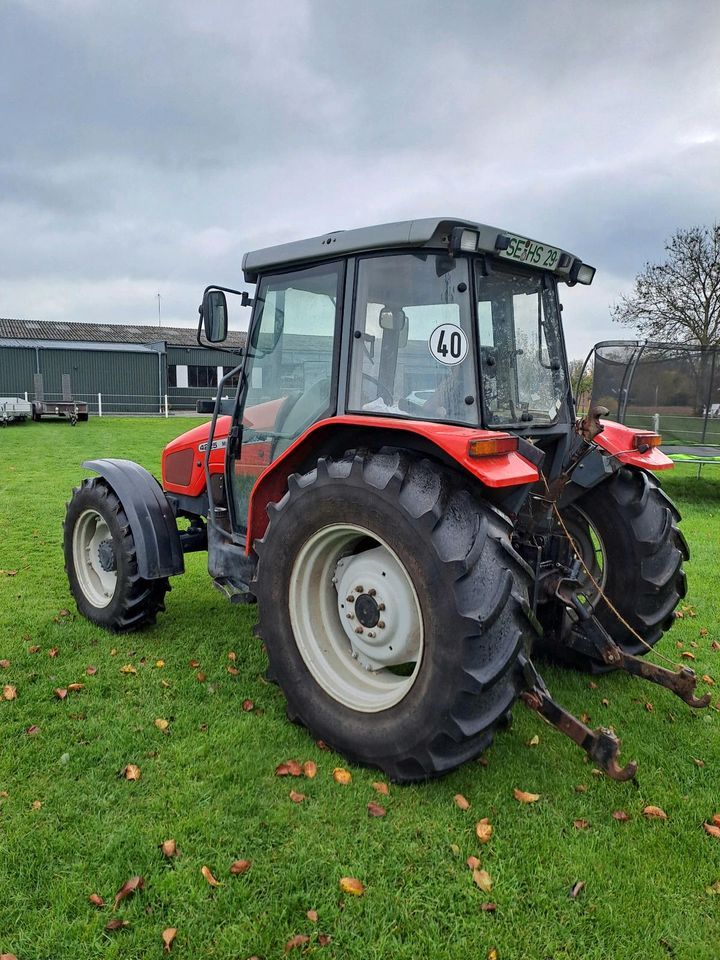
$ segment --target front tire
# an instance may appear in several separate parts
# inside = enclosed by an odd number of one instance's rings
[[[119,498],[102,478],[84,479],[80,488],[76,488],[67,507],[64,525],[64,545],[65,567],[71,591],[79,612],[93,623],[116,632],[132,630],[155,622],[157,613],[164,610],[164,598],[170,587],[167,578],[146,581],[138,573],[136,549],[133,534]]]
[[[264,537],[255,544],[259,559],[253,590],[258,598],[259,622],[256,631],[266,644],[271,672],[286,696],[289,715],[353,761],[380,768],[396,782],[412,782],[440,775],[485,751],[498,727],[506,721],[523,684],[517,657],[531,646],[535,627],[527,602],[530,571],[510,545],[510,521],[462,487],[453,473],[427,460],[417,461],[402,452],[392,451],[321,461],[308,474],[290,477],[287,495],[269,509],[270,521]]]

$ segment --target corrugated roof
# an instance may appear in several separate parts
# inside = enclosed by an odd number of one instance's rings
[[[173,346],[197,346],[196,329],[191,327],[179,327],[109,324],[100,324],[73,322],[40,321],[4,318],[0,318],[0,338],[7,339],[40,341],[38,340],[86,343],[149,344],[163,341]],[[245,333],[230,333],[226,342],[227,347],[236,348],[242,346],[245,341]]]
[[[31,339],[11,338],[0,336],[0,346],[28,349],[40,348],[45,349],[76,349],[92,351],[110,352],[114,351],[121,352],[164,353],[164,345],[160,348],[156,345],[148,345],[137,343],[84,341],[78,340],[52,340],[35,338]]]

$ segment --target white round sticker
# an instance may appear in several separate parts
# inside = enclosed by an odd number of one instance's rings
[[[463,361],[468,354],[468,339],[462,328],[457,325],[449,323],[445,323],[436,327],[432,332],[429,339],[429,348],[433,357],[440,362],[447,365],[454,365]]]

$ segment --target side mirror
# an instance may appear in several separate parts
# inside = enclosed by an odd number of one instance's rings
[[[214,343],[222,342],[227,338],[228,326],[227,304],[225,294],[222,290],[212,289],[206,289],[203,295],[203,301],[200,309],[204,332],[207,341]]]

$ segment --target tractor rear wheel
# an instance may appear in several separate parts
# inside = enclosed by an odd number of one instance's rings
[[[606,600],[598,597],[597,589],[585,572],[581,570],[580,579],[586,580],[586,595],[595,607],[596,616],[617,644],[628,654],[645,655],[674,623],[676,608],[686,593],[686,579],[682,562],[690,558],[687,544],[677,525],[681,514],[662,490],[654,476],[641,471],[623,468],[608,481],[594,489],[563,512],[563,519],[592,578],[610,603],[641,638],[636,637],[618,617]],[[609,669],[598,661],[572,653],[572,663],[598,672]]]
[[[101,478],[85,479],[80,487],[75,489],[67,507],[64,525],[64,545],[65,567],[71,591],[80,613],[94,623],[117,632],[135,629],[155,622],[157,613],[164,610],[164,596],[171,589],[167,578],[146,581],[138,573],[135,540],[122,504],[112,488]]]
[[[255,546],[259,559],[253,591],[258,599],[258,634],[266,644],[272,674],[286,695],[289,716],[353,761],[379,767],[396,782],[412,782],[443,774],[487,749],[497,728],[509,720],[511,708],[524,685],[517,657],[531,646],[535,625],[527,603],[530,570],[510,545],[510,521],[464,488],[454,474],[429,460],[415,460],[403,452],[391,450],[333,460],[322,458],[308,474],[290,476],[287,495],[269,509],[269,527]]]

